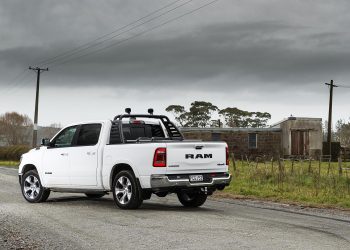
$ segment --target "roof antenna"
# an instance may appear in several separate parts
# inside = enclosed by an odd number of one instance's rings
[[[150,115],[153,115],[154,111],[151,107],[150,109],[149,107],[148,112]]]
[[[131,113],[131,108],[126,108],[125,111],[129,116]]]

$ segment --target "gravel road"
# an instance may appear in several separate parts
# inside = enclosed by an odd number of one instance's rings
[[[350,213],[337,211],[316,209],[306,209],[271,203],[248,201],[209,199],[202,208],[194,209],[186,209],[182,207],[174,196],[163,198],[152,197],[151,201],[145,201],[140,210],[126,211],[116,208],[110,194],[100,199],[89,199],[79,194],[65,194],[53,193],[46,203],[34,204],[27,203],[21,196],[16,169],[0,168],[0,249],[12,249],[16,248],[29,249],[139,249],[316,249],[350,249]]]

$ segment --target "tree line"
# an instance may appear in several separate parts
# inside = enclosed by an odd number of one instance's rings
[[[240,127],[244,128],[249,127],[257,128],[266,127],[268,122],[271,118],[271,114],[267,112],[253,112],[242,110],[236,107],[228,107],[223,109],[219,109],[215,104],[214,106],[211,102],[199,101],[195,101],[191,103],[189,110],[186,110],[184,106],[178,105],[172,105],[168,106],[165,110],[173,114],[176,120],[180,126],[185,127],[221,127],[221,122],[217,119],[212,119],[215,113],[223,117],[224,122],[227,127]]]
[[[32,139],[33,127],[33,122],[28,116],[24,114],[20,114],[16,112],[7,112],[0,115],[0,144],[11,146],[16,145],[30,145]],[[59,124],[52,124],[48,126],[40,128],[45,136],[50,136],[56,133],[58,128],[62,126]]]

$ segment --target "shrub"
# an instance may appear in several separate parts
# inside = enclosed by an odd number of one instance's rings
[[[0,147],[0,160],[17,161],[19,161],[22,154],[23,154],[29,151],[30,149],[30,147],[25,145],[18,145],[14,146]]]

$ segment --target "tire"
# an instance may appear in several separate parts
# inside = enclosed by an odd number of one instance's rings
[[[117,206],[122,209],[136,209],[140,207],[143,201],[142,196],[141,188],[138,184],[136,178],[132,172],[128,170],[123,170],[116,174],[114,178],[112,187],[113,195],[114,200]]]
[[[32,203],[36,203],[43,202],[47,200],[50,194],[50,190],[45,188],[41,185],[41,181],[39,176],[36,170],[31,170],[27,172],[22,176],[21,189],[23,197],[29,202]]]
[[[101,198],[106,195],[105,194],[105,193],[85,193],[85,195],[89,198]]]
[[[186,207],[198,207],[204,204],[207,198],[207,194],[201,193],[194,193],[180,192],[178,193],[177,194],[178,198],[181,204]]]

